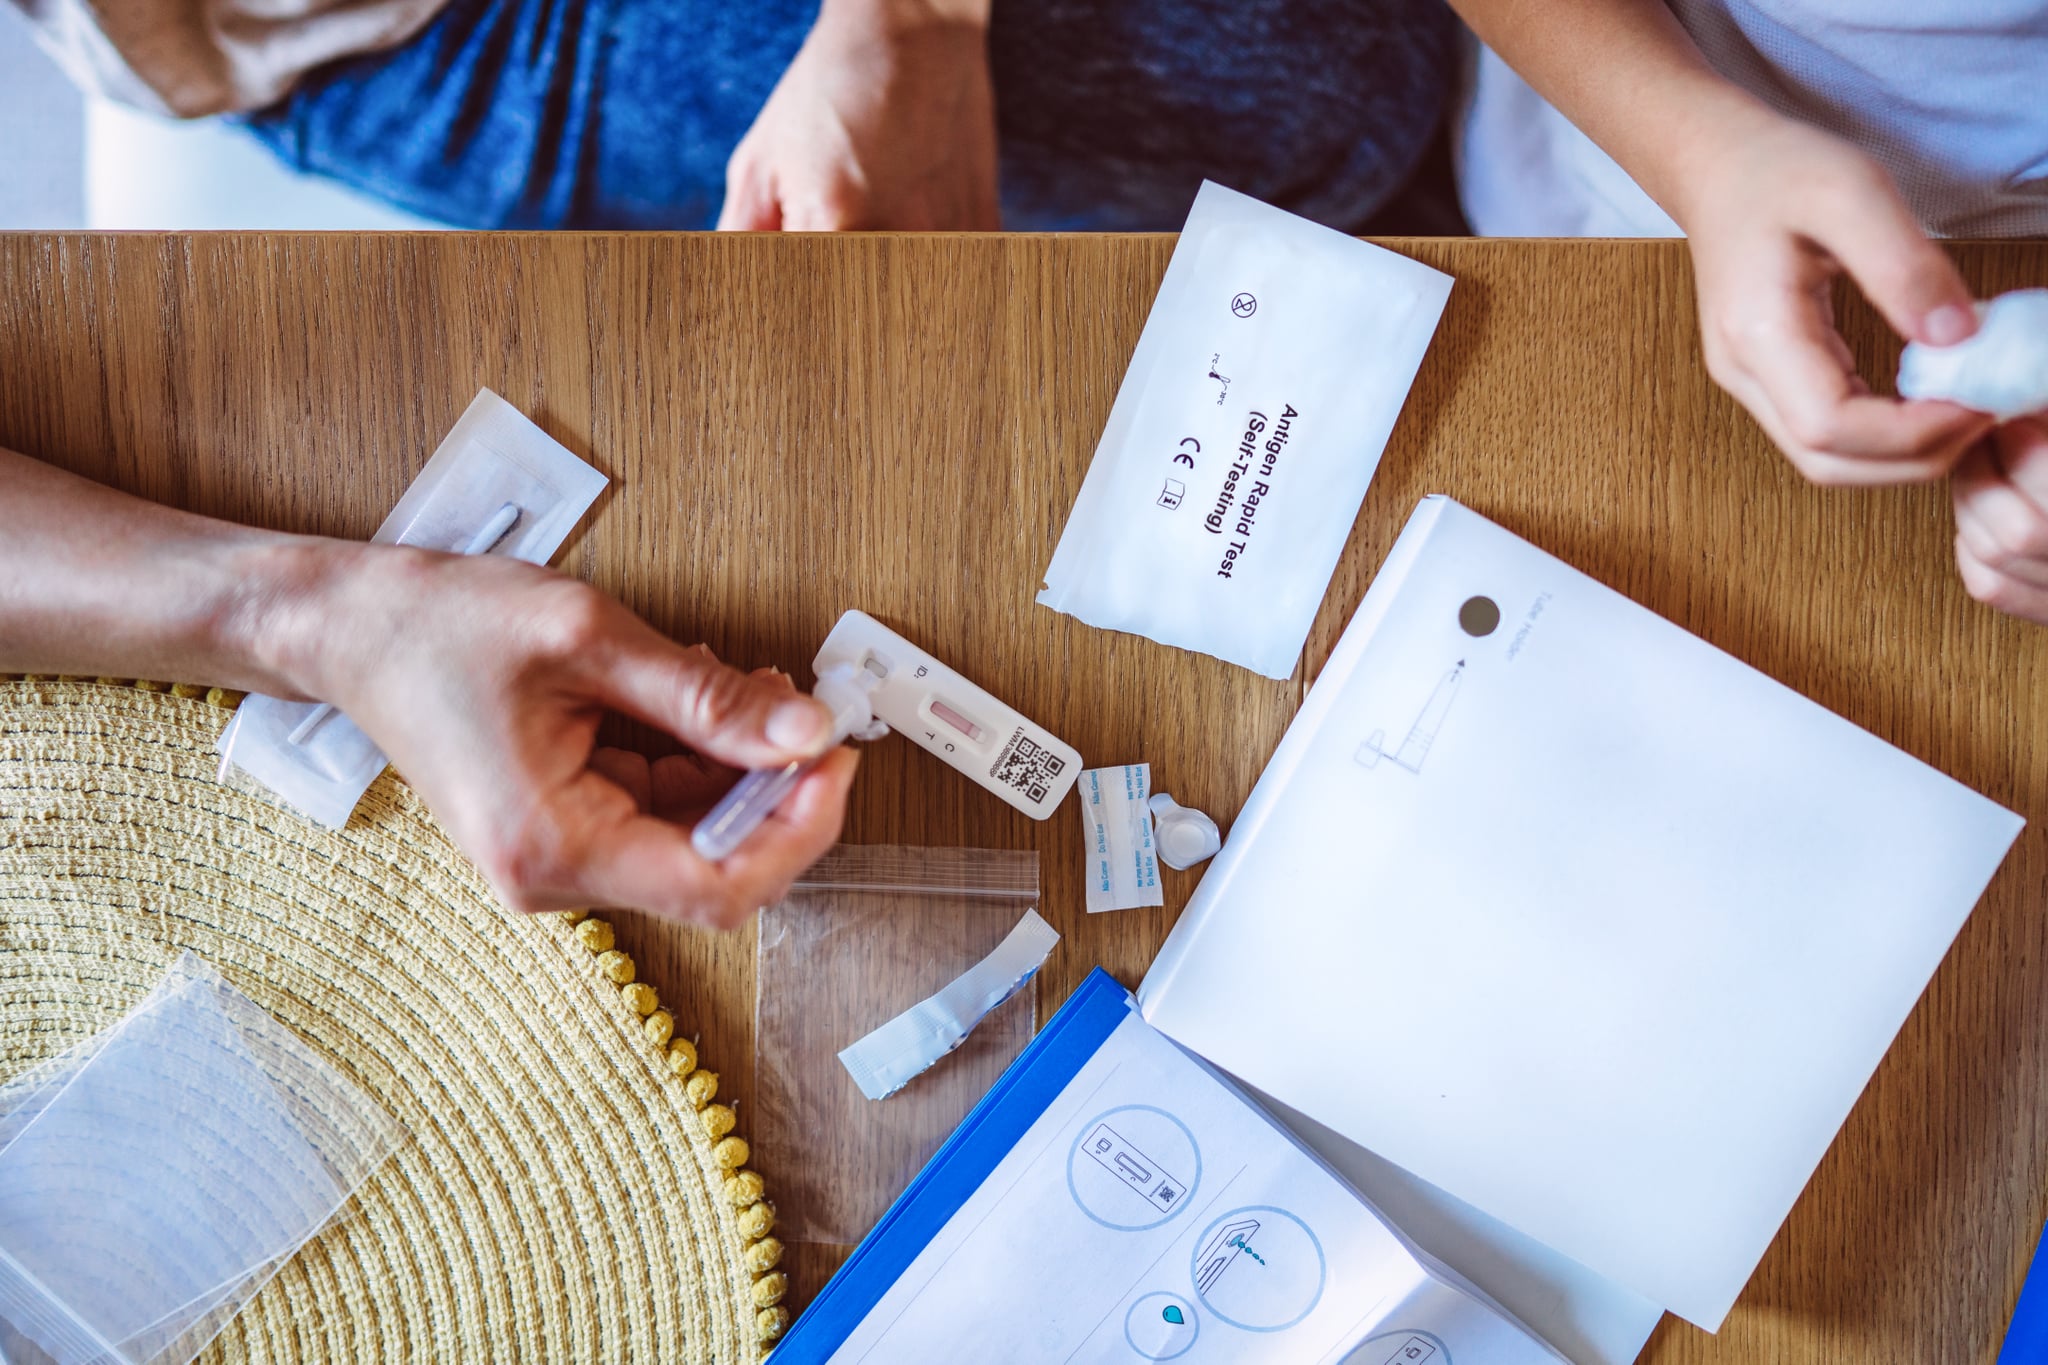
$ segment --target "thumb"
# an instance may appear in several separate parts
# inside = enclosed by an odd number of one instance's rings
[[[833,716],[826,707],[773,676],[748,674],[721,663],[706,649],[684,649],[648,628],[642,641],[614,651],[599,670],[599,691],[604,700],[616,709],[666,731],[709,758],[742,769],[776,766],[822,753],[832,741]]]
[[[1927,237],[1887,177],[1874,166],[1872,191],[1840,200],[1827,239],[1819,244],[1833,253],[1896,332],[1907,339],[1944,347],[1965,339],[1978,329],[1972,294],[1946,252]]]

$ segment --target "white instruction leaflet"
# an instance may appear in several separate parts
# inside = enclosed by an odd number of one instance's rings
[[[1453,1360],[1550,1365],[1563,1359],[1453,1273],[1431,1261],[1243,1095],[1136,1016],[1122,987],[1098,971],[962,1129],[844,1272],[846,1299],[859,1298],[863,1282],[880,1292],[851,1306],[828,1293],[778,1350],[778,1358],[843,1362],[959,1361],[1028,1363],[1182,1361],[1190,1365],[1368,1362],[1372,1365],[1436,1365]],[[959,1170],[1036,1088],[1044,1107],[968,1192]],[[945,1204],[966,1195],[898,1274],[887,1253],[926,1208]],[[1111,1026],[1091,1051],[1071,1046],[1073,1014],[1092,1010]],[[1048,1049],[1085,1059],[1056,1092],[1043,1085]]]

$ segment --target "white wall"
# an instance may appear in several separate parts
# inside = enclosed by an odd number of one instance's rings
[[[77,228],[84,224],[83,101],[67,79],[35,45],[24,22],[9,3],[0,0],[0,229]]]
[[[244,133],[215,121],[167,121],[100,99],[82,99],[35,42],[24,20],[5,0],[0,0],[0,228],[371,230],[400,230],[438,226],[328,182],[295,174]]]

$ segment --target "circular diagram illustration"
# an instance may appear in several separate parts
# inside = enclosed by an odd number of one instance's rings
[[[1191,1350],[1199,1334],[1199,1324],[1192,1303],[1183,1296],[1155,1291],[1136,1300],[1126,1316],[1124,1327],[1126,1341],[1142,1359],[1160,1361],[1175,1359]]]
[[[1083,1125],[1068,1156],[1067,1179],[1070,1194],[1083,1213],[1098,1223],[1119,1231],[1139,1231],[1160,1226],[1177,1215],[1201,1183],[1201,1159],[1193,1134],[1183,1122],[1161,1108],[1133,1104],[1107,1111]]]
[[[1197,1300],[1223,1323],[1249,1331],[1268,1332],[1289,1328],[1306,1318],[1322,1298],[1328,1268],[1320,1243],[1306,1223],[1290,1212],[1272,1206],[1251,1206],[1226,1212],[1209,1225],[1196,1240],[1191,1269]]]

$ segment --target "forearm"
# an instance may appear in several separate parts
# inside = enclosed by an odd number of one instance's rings
[[[1722,149],[1783,123],[1783,117],[1713,70],[1662,0],[1452,0],[1453,6],[1482,40],[1595,142],[1684,227],[1691,215],[1688,193],[1710,181],[1706,164]]]
[[[356,548],[342,542],[279,534],[210,519],[137,499],[9,451],[0,450],[0,671],[196,681],[295,696],[307,688],[298,641],[312,602]]]

